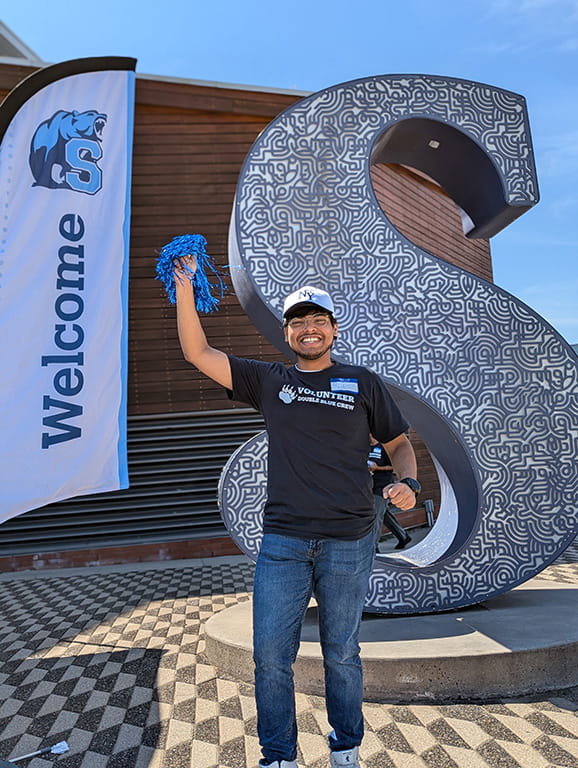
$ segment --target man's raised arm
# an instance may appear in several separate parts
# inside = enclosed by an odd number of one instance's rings
[[[198,315],[195,304],[194,290],[188,275],[182,267],[175,267],[175,281],[177,305],[177,319],[179,340],[185,359],[214,381],[228,389],[232,389],[232,376],[228,356],[223,352],[209,345]],[[188,256],[179,261],[191,271],[196,271],[196,263],[194,257]]]

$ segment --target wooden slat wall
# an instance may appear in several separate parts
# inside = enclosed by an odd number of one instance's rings
[[[207,238],[209,251],[220,266],[226,265],[228,228],[238,175],[245,156],[254,140],[272,118],[295,100],[294,96],[191,86],[139,79],[136,96],[132,199],[129,352],[129,411],[130,415],[234,408],[221,388],[197,372],[183,360],[176,332],[176,313],[165,297],[160,282],[153,280],[156,252],[174,236],[189,233],[201,233]],[[209,341],[217,347],[242,356],[256,356],[266,360],[284,359],[253,327],[231,289],[221,304],[218,313],[206,317],[204,323]]]
[[[220,265],[227,264],[227,236],[236,183],[245,155],[262,129],[280,112],[298,99],[295,95],[250,91],[138,78],[136,92],[131,233],[128,413],[132,416],[235,408],[221,388],[201,375],[183,360],[178,343],[175,311],[165,297],[160,283],[154,280],[156,252],[175,235],[200,232],[207,238],[209,251]],[[372,168],[372,180],[378,200],[394,225],[412,241],[436,255],[489,280],[493,279],[489,246],[486,240],[469,241],[463,236],[459,214],[451,199],[431,180],[402,166],[380,165]],[[204,322],[210,343],[227,352],[269,360],[285,359],[255,330],[230,290],[216,314],[208,316]],[[429,455],[417,436],[412,436],[418,454],[425,498],[439,499],[437,480]],[[0,64],[0,96],[5,93],[33,70]]]
[[[209,250],[221,266],[227,263],[227,232],[237,179],[244,158],[255,138],[273,117],[297,100],[297,96],[265,92],[255,92],[141,78],[137,79],[133,171],[131,235],[129,356],[129,415],[137,415],[232,408],[222,389],[193,370],[182,358],[176,332],[175,310],[167,301],[160,283],[154,280],[156,251],[177,234],[200,233],[207,237]],[[491,262],[487,240],[469,241],[462,235],[461,224],[455,205],[439,187],[422,176],[399,166],[380,165],[372,168],[372,179],[378,199],[392,222],[409,238],[438,256],[491,280]],[[251,325],[232,291],[227,294],[218,313],[206,317],[207,336],[215,346],[238,355],[249,355],[268,360],[284,359]],[[0,87],[6,92],[32,70],[0,64]]]
[[[398,230],[418,246],[447,261],[489,281],[493,280],[489,241],[484,239],[470,240],[464,236],[459,211],[455,204],[443,189],[423,175],[399,165],[389,164],[379,164],[371,168],[372,183],[381,207]]]
[[[153,280],[155,251],[177,234],[197,232],[207,237],[209,250],[221,266],[227,263],[227,234],[237,178],[245,156],[255,138],[274,115],[262,116],[268,94],[258,94],[257,102],[242,99],[237,91],[228,103],[222,94],[210,95],[218,89],[207,88],[202,104],[215,103],[214,111],[196,109],[199,98],[191,96],[183,106],[160,106],[154,99],[169,101],[164,90],[169,84],[139,80],[135,124],[131,240],[131,264],[129,413],[134,415],[192,410],[233,408],[222,389],[184,363],[177,340],[174,307],[169,305],[158,282]],[[377,197],[393,223],[410,239],[438,256],[491,280],[491,261],[487,241],[470,241],[463,236],[459,214],[451,199],[433,182],[400,166],[379,165],[371,171]],[[205,325],[210,342],[227,352],[270,360],[284,359],[254,328],[230,291],[222,303],[219,312],[206,318]],[[293,102],[294,97],[276,95],[269,112]],[[179,85],[171,91],[175,101],[182,105],[184,86]],[[251,110],[248,115],[221,109]]]

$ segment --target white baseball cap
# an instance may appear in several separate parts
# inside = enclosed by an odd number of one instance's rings
[[[318,307],[332,314],[334,313],[334,305],[330,295],[325,290],[310,286],[304,286],[289,294],[285,299],[283,309],[283,315],[285,318],[290,311],[302,306],[305,307],[309,306]]]

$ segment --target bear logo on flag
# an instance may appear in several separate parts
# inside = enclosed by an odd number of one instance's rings
[[[52,189],[66,189],[93,195],[102,188],[102,171],[98,165],[98,161],[102,156],[102,133],[108,116],[93,110],[81,112],[60,110],[38,126],[32,138],[29,159],[30,167],[35,180],[34,186],[40,186]]]

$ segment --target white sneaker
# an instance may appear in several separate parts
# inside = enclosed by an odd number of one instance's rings
[[[260,768],[298,768],[296,761],[276,761],[269,764],[265,764],[260,760],[259,765]]]
[[[359,748],[355,747],[349,750],[339,751],[330,751],[330,760],[331,768],[340,768],[344,766],[347,768],[360,768],[358,756]]]

